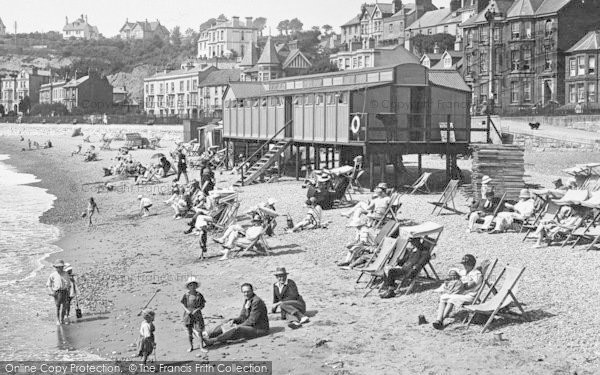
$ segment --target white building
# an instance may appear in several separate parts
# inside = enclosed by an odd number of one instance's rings
[[[239,17],[234,16],[231,20],[218,19],[216,24],[206,29],[200,31],[200,37],[198,41],[198,58],[224,57],[229,58],[233,55],[240,57],[244,56],[249,45],[253,43],[256,44],[259,32],[253,25],[253,17],[246,17],[246,23],[241,23]]]
[[[97,27],[89,24],[87,15],[82,14],[79,19],[78,19],[73,22],[69,23],[67,16],[65,19],[66,23],[62,30],[63,38],[68,39],[72,38],[89,40],[92,39],[99,39],[99,32]]]

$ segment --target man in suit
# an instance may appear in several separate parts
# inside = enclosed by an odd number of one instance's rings
[[[413,238],[410,242],[413,248],[409,248],[403,257],[398,260],[397,266],[384,270],[383,282],[382,289],[383,291],[380,295],[381,298],[391,298],[400,293],[402,281],[394,291],[395,282],[398,280],[410,279],[414,278],[429,261],[431,257],[431,253],[430,252],[431,246],[422,239],[420,238]]]
[[[230,320],[226,323],[215,327],[209,334],[209,338],[204,340],[207,345],[212,345],[230,340],[235,340],[243,338],[250,339],[267,335],[269,332],[269,324],[266,305],[258,296],[254,294],[252,285],[248,283],[244,283],[241,287],[241,291],[245,298],[245,301],[239,317]]]
[[[309,322],[309,318],[304,315],[306,312],[306,305],[301,295],[299,294],[298,289],[294,281],[287,278],[288,273],[284,267],[277,267],[275,274],[277,281],[274,285],[273,292],[273,303],[272,312],[276,314],[277,308],[280,308],[282,319],[289,317],[293,320],[287,325],[293,329],[298,328],[303,324]]]

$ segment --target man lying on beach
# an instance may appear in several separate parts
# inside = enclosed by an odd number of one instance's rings
[[[229,340],[250,339],[267,335],[269,332],[269,324],[266,305],[261,298],[254,294],[252,285],[248,283],[244,283],[241,287],[242,294],[244,295],[245,301],[239,317],[227,321],[227,322],[216,327],[209,333],[209,338],[205,339],[205,343],[210,346],[218,343],[222,343]]]
[[[62,259],[58,259],[53,265],[55,269],[50,275],[46,284],[50,295],[54,297],[56,308],[56,325],[64,324],[68,324],[66,320],[66,312],[69,295],[71,287],[69,275],[64,270],[65,264]]]
[[[306,229],[312,229],[321,227],[322,217],[322,210],[321,206],[316,203],[316,197],[311,197],[306,203],[309,209],[306,217],[291,229],[286,231],[287,233],[291,233]]]

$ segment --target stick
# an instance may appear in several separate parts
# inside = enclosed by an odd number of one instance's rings
[[[154,298],[159,291],[160,293],[160,289],[157,289],[156,292],[155,292],[147,303],[140,311],[137,315],[138,316],[140,316],[141,315],[143,310],[147,308],[147,307],[151,302]]]

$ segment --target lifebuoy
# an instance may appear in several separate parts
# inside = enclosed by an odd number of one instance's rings
[[[351,131],[355,134],[359,132],[361,124],[361,120],[359,116],[357,115],[355,115],[352,120],[351,123]]]

